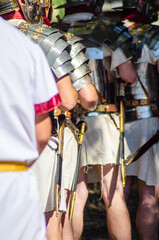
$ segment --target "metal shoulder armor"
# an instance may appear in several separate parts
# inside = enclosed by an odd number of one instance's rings
[[[91,71],[89,67],[88,66],[88,61],[89,61],[85,54],[86,48],[80,41],[82,39],[70,33],[65,33],[65,38],[66,36],[67,41],[71,46],[71,48],[70,55],[72,59],[71,62],[74,68],[74,71],[70,74],[70,78],[73,85],[76,90],[78,91],[86,86],[91,83],[92,83],[92,80],[89,74]]]
[[[133,38],[131,34],[129,33],[127,28],[125,26],[124,27],[122,22],[111,22],[108,20],[100,20],[100,22],[96,25],[91,34],[90,39],[100,44],[103,44],[112,51],[114,51],[118,48],[120,48],[126,56],[128,58],[133,57],[134,55],[134,47],[132,43]]]
[[[59,78],[60,78],[67,74],[70,74],[74,69],[74,68],[71,62],[70,49],[71,51],[70,45],[65,39],[64,35],[59,32],[58,29],[54,29],[49,27],[45,25],[23,23],[18,26],[18,28],[28,36],[34,40],[37,44],[39,44],[45,53],[51,68],[58,79]]]
[[[146,33],[145,32],[146,37],[146,41],[145,42],[154,55],[155,56],[157,56],[155,57],[159,56],[159,41],[158,43],[159,39],[159,26],[155,25],[151,25],[148,29]]]

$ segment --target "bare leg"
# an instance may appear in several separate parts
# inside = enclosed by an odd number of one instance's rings
[[[62,215],[60,211],[58,214],[58,216],[56,216],[56,211],[45,212],[47,227],[47,239],[50,240],[62,240],[61,231],[62,233],[61,222],[61,217]]]
[[[158,236],[159,234],[159,186],[155,186],[155,192],[157,200],[158,206]]]
[[[76,194],[76,199],[75,204],[72,221],[72,224],[74,236],[74,240],[79,240],[83,230],[83,219],[84,209],[88,196],[88,191],[86,183],[87,181],[87,177],[85,172],[84,174],[84,168],[81,168],[79,172],[78,182]]]
[[[126,184],[124,190],[124,194],[126,203],[128,203],[129,198],[133,183],[133,176],[127,176],[126,179]]]
[[[139,202],[136,219],[136,225],[138,230],[139,236],[140,239],[143,240],[151,240],[149,239],[157,240],[158,220],[158,208],[157,199],[155,193],[155,187],[151,186],[147,186],[142,180],[138,180],[139,198]]]
[[[111,240],[130,240],[131,238],[131,227],[129,214],[124,198],[124,193],[121,178],[121,173],[119,165],[115,165],[113,166],[109,164],[103,167],[103,180],[101,180],[101,188],[102,194],[106,209],[107,215],[107,225],[109,233],[109,235]],[[97,166],[100,177],[100,179],[102,179],[100,166]]]
[[[71,195],[69,191],[67,189],[66,192],[66,198],[67,208],[67,212],[62,214],[62,239],[65,240],[73,240],[73,233],[72,224],[69,220],[69,213],[70,201],[70,197]]]

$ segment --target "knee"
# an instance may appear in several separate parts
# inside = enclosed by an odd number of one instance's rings
[[[86,202],[88,197],[88,189],[84,186],[82,186],[78,187],[77,185],[76,198],[76,202],[77,200],[79,204],[79,202],[83,205],[85,205]]]
[[[86,173],[85,173],[83,168],[81,168],[79,172],[78,181],[76,192],[76,204],[78,201],[78,205],[79,204],[85,205],[86,201],[87,201],[88,195],[87,180]]]
[[[105,186],[102,191],[102,195],[106,208],[106,209],[110,207],[111,206],[116,206],[116,205],[125,203],[123,188],[119,186],[120,187],[117,187],[113,189],[109,189],[109,192]]]

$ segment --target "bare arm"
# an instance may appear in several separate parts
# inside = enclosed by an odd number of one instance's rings
[[[135,68],[130,60],[126,62],[121,64],[121,65],[118,66],[118,68],[121,79],[127,83],[134,83],[136,81],[137,75]]]
[[[77,92],[72,85],[70,78],[68,75],[65,76],[59,79],[56,78],[57,85],[59,92],[59,94],[61,98],[62,103],[60,107],[59,108],[64,111],[69,110],[70,110],[76,105],[78,97],[78,93]]]
[[[93,84],[90,84],[86,86],[85,87],[78,91],[79,98],[79,102],[83,108],[84,108],[91,111],[95,109],[97,102],[97,93],[95,88]]]
[[[48,142],[50,138],[51,134],[51,120],[48,113],[44,114],[42,114],[36,115],[35,120],[36,131],[37,145],[39,153],[41,153],[44,148]]]

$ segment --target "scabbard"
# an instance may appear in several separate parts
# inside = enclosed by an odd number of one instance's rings
[[[120,101],[120,155],[121,171],[121,175],[122,179],[123,187],[125,187],[125,175],[126,177],[125,172],[125,159],[124,144],[124,106],[123,97]]]
[[[152,147],[152,145],[153,145],[159,141],[159,130],[157,130],[157,132],[144,144],[136,151],[126,164],[126,166],[127,166],[133,162],[137,161],[148,149]]]
[[[56,210],[56,214],[58,217],[59,204],[60,206],[61,198],[61,187],[62,171],[63,154],[63,150],[64,134],[64,130],[66,123],[66,116],[64,114],[60,114],[58,118],[59,125],[58,138],[58,144],[57,161],[56,178],[56,183],[55,187],[56,189],[55,193],[56,201],[56,207],[55,205]]]
[[[84,132],[85,132],[87,127],[86,122],[82,122],[80,127],[80,131],[78,143],[78,149],[77,162],[74,176],[72,188],[72,192],[73,192],[70,205],[69,214],[69,220],[71,221],[72,219],[74,207],[76,194],[76,190],[78,181],[78,175],[80,163],[81,155],[82,144],[83,140]]]
[[[56,174],[57,172],[56,179],[56,215],[58,215],[58,210],[60,205],[61,197],[61,186],[62,170],[62,160],[63,162],[62,157],[60,154],[57,154],[57,169]]]

